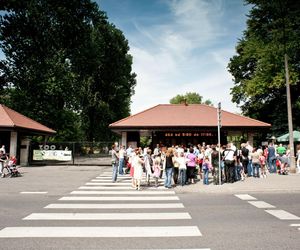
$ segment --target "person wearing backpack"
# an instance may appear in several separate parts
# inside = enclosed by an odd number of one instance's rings
[[[247,144],[243,143],[241,145],[241,161],[244,171],[245,175],[249,174],[248,173],[248,169],[247,168],[249,161],[249,151],[246,147],[246,145]]]
[[[268,162],[269,172],[271,173],[275,173],[277,172],[276,161],[276,151],[274,146],[273,143],[270,143],[268,149],[268,160],[267,158]]]
[[[231,148],[231,144],[229,143],[226,148],[223,152],[223,158],[225,166],[225,182],[228,183],[234,183],[235,181],[234,176],[234,172],[236,157],[236,150],[234,150]]]
[[[115,182],[117,181],[118,170],[119,162],[119,155],[117,151],[117,146],[114,144],[113,143],[111,152],[112,158],[111,162],[112,164],[112,181]]]
[[[164,161],[164,163],[165,179],[164,186],[167,188],[172,188],[172,178],[174,166],[174,159],[173,148],[168,148]]]

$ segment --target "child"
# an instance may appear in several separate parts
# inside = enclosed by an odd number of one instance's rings
[[[160,176],[161,172],[161,160],[159,156],[156,156],[154,160],[154,163],[152,167],[153,171],[153,176],[155,180],[155,187],[156,187],[160,186],[158,184],[158,180]]]
[[[263,155],[265,154],[261,154],[259,157],[261,168],[261,178],[265,178],[267,177],[266,172],[266,157]]]
[[[208,157],[206,156],[204,161],[202,165],[202,169],[204,173],[203,184],[208,185],[209,183],[208,178],[209,172],[212,168],[211,164]]]
[[[130,176],[132,179],[132,188],[136,188],[136,185],[134,177],[134,168],[132,162],[134,156],[135,158],[135,153],[133,152],[130,156],[128,160],[128,164],[127,162],[129,169],[130,167]]]
[[[184,152],[180,152],[179,157],[178,156],[176,160],[178,163],[179,175],[180,185],[183,186],[185,185],[186,181],[186,171],[187,169],[186,162],[187,164],[186,159],[184,155]]]
[[[12,168],[16,166],[17,161],[15,156],[12,156],[9,158],[8,165],[11,169]]]

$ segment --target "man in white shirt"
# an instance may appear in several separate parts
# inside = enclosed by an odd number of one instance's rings
[[[232,144],[228,143],[226,148],[223,152],[223,157],[225,169],[225,182],[229,183],[233,183],[235,180],[235,170],[236,152],[231,147],[231,145]]]
[[[131,145],[129,145],[126,151],[126,155],[127,157],[131,157],[131,153],[132,155],[133,150]]]
[[[156,144],[156,147],[153,152],[155,158],[157,156],[161,153],[160,145],[158,144]]]
[[[120,147],[119,154],[119,174],[122,175],[123,175],[124,159],[126,151],[125,152],[125,147],[123,145]]]

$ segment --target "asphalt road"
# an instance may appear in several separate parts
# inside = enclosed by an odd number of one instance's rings
[[[254,192],[240,198],[231,193],[197,193],[181,188],[179,192],[164,194],[175,190],[155,189],[149,189],[145,187],[141,192],[130,189],[130,184],[126,179],[118,180],[125,185],[119,186],[112,186],[108,178],[95,178],[101,176],[106,176],[109,169],[103,167],[71,166],[57,166],[53,167],[40,167],[24,168],[22,177],[0,179],[0,243],[1,249],[295,249],[299,249],[300,243],[300,226],[291,226],[291,224],[300,224],[300,192],[282,193],[278,192],[274,193]],[[124,197],[120,200],[80,201],[73,200],[69,201],[60,199],[64,197]],[[85,205],[104,206],[100,208],[44,208],[52,204]],[[61,235],[73,234],[72,230],[79,230],[78,237],[50,237],[48,229],[55,235],[62,228]],[[112,237],[98,237],[97,230],[106,235],[110,233],[110,228],[118,229]],[[161,208],[154,208],[156,204],[181,205],[183,207]],[[135,204],[146,205],[150,203],[152,207],[145,208],[141,207],[128,208],[122,206]],[[155,235],[144,237],[137,236],[144,233],[145,228],[154,230],[148,233]],[[30,237],[22,237],[33,229],[41,230]],[[70,194],[74,192],[102,192],[97,194]],[[265,210],[280,211],[275,216]],[[135,197],[150,198],[147,200],[135,200]],[[154,234],[171,234],[165,237],[159,237]],[[196,236],[184,235],[194,233],[196,228]],[[253,201],[265,202],[254,205]],[[284,216],[292,216],[291,219],[284,219]],[[55,217],[64,213],[61,219]],[[128,218],[121,217],[128,212]],[[155,199],[160,196],[165,197],[160,200]],[[124,200],[127,196],[133,200]],[[272,208],[258,208],[261,207],[272,206]],[[88,235],[82,235],[85,229]],[[18,231],[23,228],[26,233]],[[126,192],[137,192],[130,195]],[[87,218],[76,218],[83,215]],[[133,212],[136,217],[131,218]],[[48,218],[49,214],[55,218]],[[166,232],[160,233],[163,228]],[[172,218],[174,214],[179,217]],[[112,207],[102,208],[107,205]],[[7,229],[8,235],[4,236]],[[109,192],[121,192],[113,194]],[[97,183],[92,185],[86,183]],[[150,191],[155,194],[146,193]]]

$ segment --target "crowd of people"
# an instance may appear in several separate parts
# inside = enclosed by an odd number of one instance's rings
[[[132,178],[132,187],[138,190],[141,190],[141,182],[144,175],[147,186],[150,185],[150,181],[153,180],[155,187],[158,187],[159,179],[164,177],[164,187],[171,188],[177,185],[183,186],[195,183],[196,181],[203,180],[204,185],[226,183],[233,183],[237,181],[244,181],[247,177],[261,178],[265,178],[271,173],[276,173],[284,175],[289,173],[289,148],[284,147],[282,144],[277,145],[271,144],[261,147],[252,147],[249,142],[241,144],[238,149],[233,143],[228,143],[226,146],[210,145],[203,144],[186,147],[182,145],[173,146],[168,148],[158,145],[152,150],[148,147],[142,149],[141,147],[133,149],[130,145],[126,150],[124,146],[113,145],[112,150],[113,182],[117,181],[117,175],[129,174]],[[296,160],[298,172],[300,172],[300,146],[297,151],[297,156]]]

